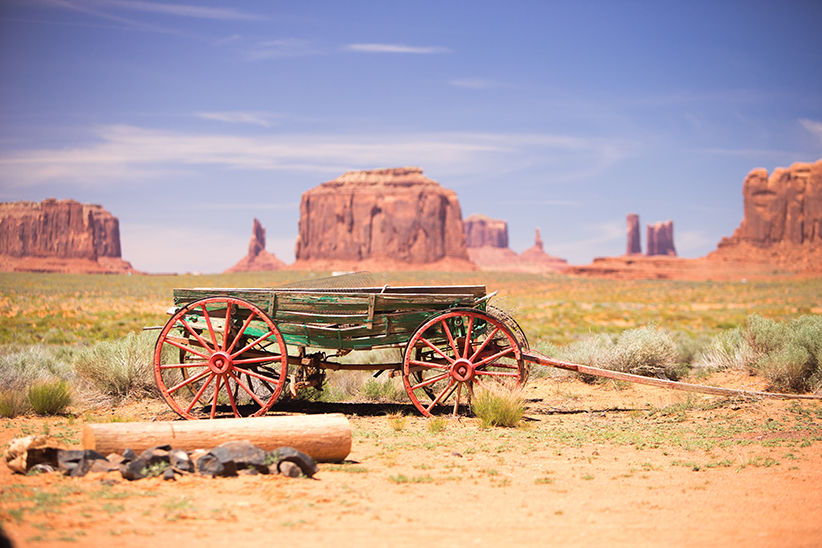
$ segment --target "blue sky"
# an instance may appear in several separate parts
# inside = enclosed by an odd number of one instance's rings
[[[568,2],[394,1],[337,2],[92,0],[0,1],[0,201],[67,199],[101,204],[120,219],[123,257],[148,272],[223,271],[245,255],[254,217],[267,228],[268,249],[287,262],[293,262],[301,193],[348,170],[420,165],[425,174],[458,193],[464,217],[477,212],[508,221],[511,247],[519,253],[533,244],[534,229],[540,226],[546,251],[577,264],[625,252],[625,215],[635,211],[644,223],[673,219],[676,250],[684,257],[704,256],[742,220],[741,184],[748,171],[822,159],[822,3],[815,1]]]

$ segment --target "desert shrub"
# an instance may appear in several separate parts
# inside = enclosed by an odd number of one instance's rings
[[[382,381],[376,378],[369,378],[362,387],[361,396],[365,399],[373,401],[403,401],[408,400],[407,393],[403,385],[398,378],[387,378]]]
[[[638,375],[651,376],[663,375],[668,378],[675,380],[682,376],[683,370],[679,367],[677,347],[673,337],[668,333],[657,329],[652,325],[625,331],[620,334],[612,348],[610,348],[602,360],[602,367],[609,369]]]
[[[743,335],[744,339],[750,348],[750,356],[746,363],[751,371],[765,376],[769,381],[769,388],[774,390],[802,392],[822,390],[822,315],[804,316],[788,322],[767,319],[755,314],[749,317]]]
[[[340,370],[338,371],[327,371],[326,381],[324,385],[324,391],[327,395],[322,398],[322,401],[345,401],[358,397],[367,379],[371,377],[370,373],[366,371],[352,370]]]
[[[0,385],[5,390],[16,390],[24,393],[32,383],[40,381],[61,380],[67,380],[71,378],[71,369],[63,358],[64,353],[55,348],[44,345],[33,345],[19,348],[13,347],[6,348],[0,356]]]
[[[40,415],[51,415],[62,414],[71,403],[71,398],[70,387],[65,381],[59,380],[36,382],[29,386],[27,393],[27,399],[33,410]]]
[[[143,331],[138,334],[133,332],[120,339],[99,342],[78,352],[73,361],[73,365],[75,373],[102,394],[117,400],[132,398],[136,399],[157,394],[153,372],[153,352],[158,335],[156,331]]]
[[[471,410],[480,422],[480,427],[487,428],[492,426],[515,427],[519,425],[524,414],[524,401],[519,391],[505,390],[506,389],[481,389],[476,391],[471,401]]]
[[[721,370],[745,367],[751,357],[751,349],[739,328],[722,331],[714,337],[695,362],[694,367]]]
[[[702,334],[692,336],[684,332],[680,331],[672,334],[674,340],[676,345],[678,363],[691,366],[698,362],[702,354],[708,347],[712,341],[712,337]]]
[[[5,418],[12,418],[26,413],[31,409],[26,394],[18,390],[5,390],[0,393],[0,417]]]

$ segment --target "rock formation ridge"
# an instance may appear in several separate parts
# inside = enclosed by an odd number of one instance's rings
[[[421,168],[414,167],[395,168],[348,172],[303,194],[300,209],[299,234],[296,245],[294,269],[319,268],[362,268],[371,264],[376,269],[409,268],[440,268],[458,270],[476,270],[475,266],[468,260],[460,206],[456,193],[441,186],[435,181],[423,176]]]
[[[627,244],[626,255],[641,255],[641,247],[639,227],[639,215],[634,213],[629,213],[627,216]]]
[[[508,248],[508,227],[506,221],[493,219],[481,214],[475,214],[468,217],[464,223],[469,256],[474,263],[484,270],[494,271],[545,272],[561,271],[568,266],[566,260],[548,255],[544,251],[539,229],[536,228],[535,245],[519,255],[512,250]]]
[[[669,220],[664,222],[658,222],[654,224],[647,224],[647,256],[659,256],[663,255],[670,256],[677,256],[674,246],[673,239],[673,221]]]
[[[226,273],[237,272],[266,271],[279,270],[285,268],[285,263],[280,260],[273,254],[265,250],[266,242],[265,229],[256,217],[253,222],[252,235],[248,249],[248,254],[234,266],[225,271]]]
[[[108,273],[133,272],[131,265],[121,259],[119,220],[98,204],[81,204],[73,200],[63,200],[47,199],[40,203],[32,202],[12,202],[0,203],[0,271],[35,271]]]

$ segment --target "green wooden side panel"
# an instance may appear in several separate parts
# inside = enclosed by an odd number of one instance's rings
[[[179,307],[203,298],[215,296],[228,296],[243,299],[259,307],[276,323],[288,345],[335,349],[366,349],[381,346],[405,345],[420,324],[437,313],[455,307],[474,307],[477,300],[485,295],[485,286],[444,286],[446,287],[393,288],[386,292],[381,288],[368,288],[354,292],[322,292],[263,289],[174,289],[174,304]],[[222,330],[226,309],[218,304],[208,307],[214,329]],[[254,320],[244,333],[255,338],[268,332],[264,322]],[[192,311],[196,327],[206,328],[198,307]],[[477,308],[484,309],[486,304],[482,301]]]

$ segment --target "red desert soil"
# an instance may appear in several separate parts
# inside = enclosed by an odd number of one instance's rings
[[[449,420],[443,432],[431,433],[429,421],[413,413],[397,431],[382,406],[352,405],[353,449],[346,464],[323,464],[315,479],[291,479],[275,475],[210,479],[190,475],[168,483],[156,478],[128,483],[116,473],[73,479],[54,475],[14,476],[4,465],[0,471],[0,520],[15,546],[143,547],[155,543],[177,548],[212,546],[540,546],[822,546],[822,405],[814,402],[732,401],[640,386],[589,385],[576,380],[537,379],[528,383],[524,396],[529,400],[525,428],[480,430],[475,419]],[[82,420],[20,418],[1,422],[0,445],[24,433],[72,434],[82,428]],[[116,415],[143,419],[166,418],[166,410],[153,401],[115,410]],[[756,378],[729,372],[702,382],[735,388],[762,389]],[[325,412],[346,406],[313,403],[310,412]],[[411,413],[413,407],[397,404],[387,408]]]

